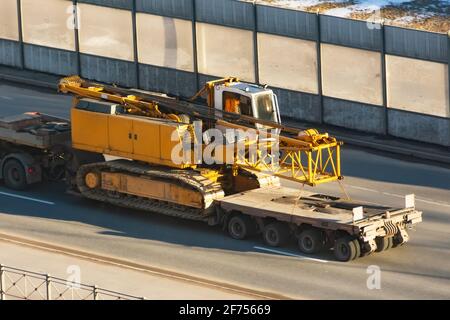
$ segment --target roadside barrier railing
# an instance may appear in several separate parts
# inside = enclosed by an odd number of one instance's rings
[[[48,274],[39,273],[7,266],[0,264],[0,300],[145,300],[145,297],[138,297],[109,290],[100,288],[95,285],[88,285],[51,276]]]

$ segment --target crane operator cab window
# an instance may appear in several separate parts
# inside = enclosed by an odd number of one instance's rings
[[[236,113],[248,116],[253,116],[252,109],[252,102],[251,98],[243,95],[231,92],[224,92],[223,97],[223,101],[224,111],[232,113]]]
[[[253,108],[252,98],[244,95],[232,92],[226,92],[226,90],[223,94],[223,107],[225,112],[235,113],[253,117],[263,120],[268,121],[278,122],[276,107],[274,104],[274,98],[272,94],[268,93],[262,93],[254,95],[253,94],[253,98],[255,106]]]
[[[256,96],[256,109],[257,115],[254,116],[258,118],[259,119],[269,121],[277,122],[277,121],[274,104],[273,96],[271,94],[263,93],[265,94],[260,94]]]

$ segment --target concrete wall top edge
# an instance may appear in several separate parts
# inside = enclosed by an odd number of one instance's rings
[[[410,29],[398,28],[399,27],[386,26],[385,29],[386,53],[391,54],[420,59],[448,63],[448,37],[446,34],[442,34]]]
[[[324,42],[364,49],[374,50],[378,51],[382,49],[382,30],[380,25],[369,23],[365,21],[359,21],[330,16],[322,15],[320,16],[321,36],[321,40]]]
[[[201,22],[221,25],[251,30],[254,30],[255,26],[254,6],[252,3],[236,1],[237,0],[196,0],[196,18],[197,22]]]
[[[310,40],[317,40],[318,36],[318,32],[317,15],[315,14],[301,11],[262,5],[256,5],[257,15],[257,30],[260,32]]]
[[[96,5],[101,6],[111,7],[114,8],[132,10],[133,8],[133,1],[127,0],[78,0],[78,3],[83,3]]]
[[[136,11],[139,12],[178,18],[191,20],[194,15],[193,8],[194,10],[194,0],[136,0]]]

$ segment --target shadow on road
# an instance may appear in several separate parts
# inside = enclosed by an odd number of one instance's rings
[[[282,254],[263,251],[255,248],[255,246],[266,247],[259,235],[243,241],[231,239],[220,226],[211,227],[203,222],[192,221],[148,212],[119,207],[87,199],[66,194],[63,184],[50,184],[43,190],[30,190],[22,195],[52,201],[56,204],[52,206],[10,198],[6,201],[2,201],[0,205],[0,212],[14,215],[35,217],[58,220],[77,222],[98,227],[104,230],[97,233],[108,236],[123,237],[155,241],[185,246],[243,252],[265,253],[277,256]],[[288,246],[279,250],[292,254],[301,254],[297,249],[295,239],[293,239]],[[332,253],[328,252],[320,255],[314,255],[310,258],[334,260]],[[0,187],[1,192],[12,192],[4,188]]]
[[[450,169],[448,168],[407,161],[399,159],[394,159],[375,153],[370,152],[366,150],[361,150],[344,146],[342,150],[342,166],[343,176],[360,178],[369,180],[414,186],[421,186],[447,190],[450,198]]]

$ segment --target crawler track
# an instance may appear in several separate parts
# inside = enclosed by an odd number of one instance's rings
[[[221,187],[220,183],[215,183],[204,177],[199,172],[192,170],[169,170],[165,168],[152,167],[147,165],[125,160],[116,160],[106,162],[84,165],[78,170],[76,180],[78,188],[82,195],[87,198],[123,207],[154,212],[166,215],[193,220],[206,221],[213,212],[213,201],[224,197],[224,192]],[[91,189],[86,185],[84,177],[89,172],[94,170],[99,171],[111,171],[124,173],[137,176],[143,176],[166,181],[171,181],[175,184],[181,184],[202,194],[204,202],[204,208],[199,209],[163,201],[116,192],[112,193],[101,188]]]

